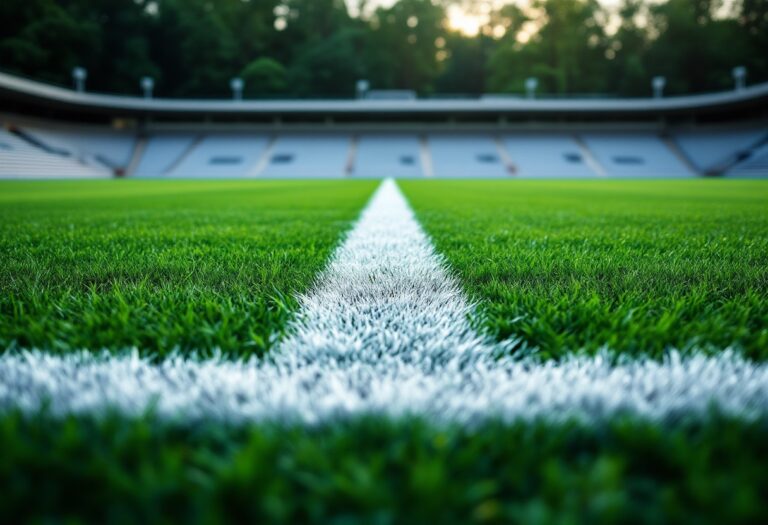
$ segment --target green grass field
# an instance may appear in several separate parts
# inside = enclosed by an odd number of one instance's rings
[[[0,349],[38,347],[55,353],[76,350],[122,350],[135,347],[149,355],[163,355],[174,350],[207,354],[216,349],[232,355],[261,354],[268,350],[296,307],[295,294],[306,290],[375,188],[376,182],[302,182],[84,181],[39,183],[2,183],[0,204]]]
[[[768,523],[768,421],[750,423],[716,416],[705,422],[681,419],[664,426],[624,417],[605,425],[485,423],[478,427],[436,425],[422,419],[392,421],[374,417],[314,426],[184,424],[158,421],[151,412],[138,420],[121,416],[52,418],[45,411],[34,416],[7,413],[0,415],[0,523],[215,523],[220,522],[374,524],[403,523]],[[270,182],[108,181],[0,184],[0,351],[34,347],[58,354],[80,349],[120,351],[132,347],[159,359],[171,351],[242,356],[266,353],[297,308],[295,294],[307,289],[374,190],[377,182],[323,181]],[[716,352],[733,345],[755,361],[768,358],[768,183],[702,180],[629,182],[411,181],[399,183],[424,226],[471,298],[479,304],[477,323],[499,339],[520,338],[519,350],[536,351],[545,359],[606,346],[618,354],[659,356],[668,347]]]
[[[36,519],[48,523],[218,523],[418,524],[515,523],[556,524],[765,523],[768,450],[767,426],[716,419],[704,424],[689,423],[666,429],[640,422],[618,421],[600,429],[575,425],[519,424],[488,424],[475,429],[439,428],[419,420],[393,422],[370,418],[312,428],[272,426],[229,428],[210,425],[190,427],[169,426],[150,419],[129,422],[117,417],[100,420],[70,419],[62,422],[9,416],[0,419],[0,480],[3,490],[0,513],[7,523]]]
[[[593,352],[604,346],[623,354],[660,356],[668,348],[717,352],[732,345],[754,360],[768,359],[768,185],[763,181],[726,181],[721,180],[655,181],[546,182],[538,181],[406,181],[400,183],[423,224],[471,296],[480,303],[483,327],[500,339],[520,338],[524,347],[535,348],[544,359],[582,350]]]

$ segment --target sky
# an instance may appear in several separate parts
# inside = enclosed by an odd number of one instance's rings
[[[464,9],[458,5],[451,6],[448,11],[449,24],[452,29],[458,30],[468,35],[476,35],[486,20],[486,13],[494,8],[507,3],[516,3],[522,5],[527,4],[529,0],[465,0],[465,4],[471,5],[475,8],[471,10]],[[398,0],[368,0],[370,9],[372,9],[378,6],[390,6]],[[598,0],[607,7],[615,7],[622,1],[620,0]],[[350,10],[354,13],[357,0],[347,0]],[[660,0],[647,0],[653,2]]]
[[[449,24],[451,28],[462,32],[468,35],[476,35],[486,20],[486,13],[494,8],[507,3],[516,3],[520,5],[525,5],[529,3],[529,0],[464,0],[465,4],[474,6],[474,9],[470,10],[464,9],[458,5],[451,6],[448,11]],[[368,0],[371,8],[392,5],[397,0]],[[615,8],[621,3],[621,0],[598,0],[605,6],[610,9]],[[356,0],[347,0],[348,5],[350,5],[352,12],[357,2]],[[646,0],[650,3],[657,3],[662,0]]]

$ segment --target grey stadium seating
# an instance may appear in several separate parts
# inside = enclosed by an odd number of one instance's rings
[[[493,136],[481,134],[429,134],[428,141],[433,172],[432,176],[444,178],[493,178],[508,177],[511,173],[501,154],[500,149]]]
[[[267,135],[245,134],[223,134],[208,136],[202,139],[166,174],[171,177],[185,177],[236,178],[253,176],[259,161],[265,153],[270,140]]]
[[[683,152],[700,171],[705,173],[712,172],[717,173],[727,168],[730,163],[738,162],[738,156],[748,151],[767,134],[768,130],[759,127],[744,129],[703,130],[682,131],[675,134],[675,140]]]
[[[94,93],[63,88],[0,72],[0,129],[4,129],[0,143],[0,177],[104,177],[112,175],[167,178],[201,177],[326,178],[432,177],[441,178],[680,178],[708,175],[765,178],[768,137],[768,82],[719,92],[644,98],[521,96],[512,94],[471,97],[420,97],[412,92],[383,92],[356,99],[175,99]]]
[[[348,175],[351,170],[350,161],[351,137],[343,135],[287,134],[277,137],[272,146],[266,165],[259,175],[268,178],[340,178]]]
[[[747,177],[768,177],[768,143],[751,152],[748,158],[745,159],[737,164],[727,172],[726,176]]]
[[[65,152],[56,153],[45,150],[22,139],[6,130],[0,129],[0,178],[13,179],[30,179],[34,178],[45,179],[72,178],[106,178],[112,176],[112,170],[104,166],[91,164],[71,156]]]
[[[152,136],[146,140],[142,154],[138,164],[132,175],[140,177],[159,177],[166,176],[182,158],[186,153],[190,152],[198,138],[192,134],[175,134],[171,133]]]
[[[55,127],[47,128],[37,126],[24,128],[25,132],[39,141],[54,148],[67,151],[74,157],[84,159],[89,159],[112,168],[126,167],[129,163],[135,146],[136,139],[133,133],[117,131],[109,129],[87,128],[67,128]]]
[[[581,146],[573,136],[566,134],[554,133],[550,134],[540,133],[533,134],[518,134],[502,136],[501,141],[508,154],[516,175],[522,178],[590,178],[598,175],[589,159],[589,153],[583,150]]]
[[[582,134],[582,139],[594,156],[598,164],[604,169],[607,176],[623,178],[673,178],[694,176],[695,172],[686,164],[685,160],[677,156],[661,138],[649,133],[624,133],[604,134]]]
[[[420,138],[415,134],[366,134],[358,138],[352,176],[359,177],[377,178],[386,177],[412,178],[424,176],[423,155]]]

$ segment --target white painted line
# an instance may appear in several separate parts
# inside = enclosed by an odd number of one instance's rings
[[[17,410],[33,414],[44,406],[53,417],[71,415],[99,415],[115,411],[130,416],[140,416],[150,408],[162,419],[189,421],[206,419],[236,423],[271,421],[314,423],[365,414],[399,416],[418,415],[439,422],[477,423],[494,417],[506,421],[544,420],[558,422],[573,418],[592,424],[622,414],[666,423],[707,418],[712,411],[749,420],[767,417],[768,367],[749,363],[729,351],[715,357],[694,356],[685,360],[674,353],[663,362],[644,360],[613,366],[605,356],[572,358],[559,363],[538,364],[505,360],[495,363],[489,359],[443,355],[420,357],[409,354],[381,356],[372,348],[366,352],[351,351],[349,356],[326,354],[308,364],[300,356],[293,365],[287,355],[277,365],[258,361],[196,360],[176,357],[155,365],[134,355],[114,356],[80,353],[63,357],[33,351],[0,357],[0,411]]]
[[[467,319],[472,310],[392,180],[383,183],[311,293],[301,299],[301,317],[290,326],[291,334],[268,359],[241,361],[173,357],[155,365],[134,353],[114,356],[84,352],[62,357],[35,351],[8,353],[0,357],[0,412],[15,409],[33,413],[45,405],[51,415],[100,414],[115,410],[130,416],[143,414],[150,407],[162,418],[190,421],[209,419],[238,423],[272,420],[313,423],[366,414],[397,416],[418,415],[440,422],[476,423],[493,417],[506,421],[539,419],[558,421],[574,418],[593,423],[622,413],[662,422],[707,417],[712,410],[747,419],[768,418],[768,365],[749,362],[729,350],[712,357],[700,355],[684,358],[673,352],[662,362],[645,359],[615,363],[605,354],[597,357],[572,357],[559,362],[540,363],[495,357],[500,347],[473,331]]]
[[[302,317],[290,329],[293,335],[281,344],[277,354],[306,362],[336,361],[340,358],[374,362],[382,356],[408,356],[409,360],[424,360],[436,355],[445,356],[491,349],[492,341],[477,334],[470,326],[468,320],[472,310],[457,282],[447,274],[442,259],[437,254],[393,180],[383,181],[355,227],[335,253],[328,267],[320,276],[312,293],[300,299]]]

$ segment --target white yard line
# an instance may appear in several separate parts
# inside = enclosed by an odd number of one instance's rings
[[[490,353],[493,342],[477,334],[469,325],[468,318],[472,311],[457,282],[447,274],[444,265],[393,180],[384,180],[355,227],[335,253],[328,267],[321,275],[312,293],[301,299],[301,318],[290,328],[294,335],[283,342],[277,354],[278,361],[300,359],[304,364],[349,361],[376,365],[384,356],[411,363],[457,357],[463,354]]]
[[[276,420],[312,423],[362,414],[419,415],[438,421],[470,423],[496,417],[508,421],[542,418],[557,421],[574,417],[590,423],[624,413],[656,421],[706,417],[713,407],[723,413],[750,419],[768,416],[768,365],[750,363],[729,350],[711,358],[701,355],[684,358],[673,352],[665,361],[638,360],[613,363],[607,356],[570,358],[556,364],[494,358],[498,346],[474,331],[467,321],[472,309],[431,244],[394,182],[385,180],[311,292],[301,299],[301,316],[290,326],[291,334],[267,360],[234,361],[221,359],[203,360],[174,357],[156,365],[135,355],[95,355],[85,352],[62,357],[38,352],[11,353],[0,356],[0,410],[18,409],[33,412],[46,404],[51,415],[104,413],[113,409],[128,415],[143,414],[150,406],[160,417],[185,420],[214,419],[237,423]]]

